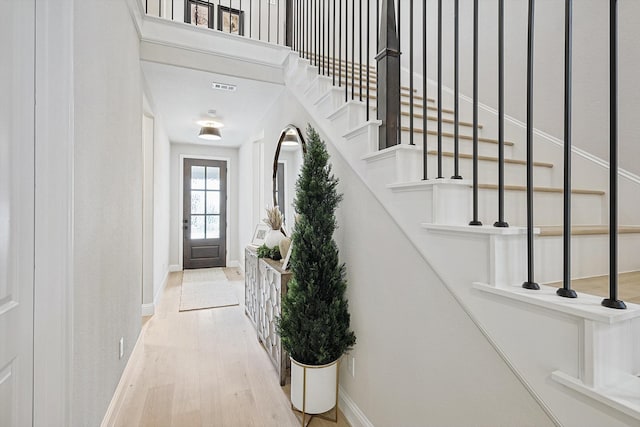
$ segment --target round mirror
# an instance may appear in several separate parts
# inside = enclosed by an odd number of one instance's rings
[[[294,212],[293,202],[295,197],[295,185],[303,160],[303,156],[306,151],[306,144],[299,128],[294,125],[289,125],[281,131],[274,157],[273,170],[273,205],[278,207],[283,216],[285,225],[292,225]]]

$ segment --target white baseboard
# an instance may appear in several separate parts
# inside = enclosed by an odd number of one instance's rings
[[[155,303],[149,303],[145,304],[142,304],[141,313],[142,317],[150,316],[154,315],[155,309]]]
[[[101,424],[101,427],[109,427],[114,425],[120,410],[121,410],[128,387],[128,385],[131,381],[136,369],[142,358],[143,352],[141,347],[143,346],[143,338],[148,322],[141,328],[138,338],[125,367],[115,391]]]
[[[231,260],[227,262],[227,267],[234,268],[240,268],[240,262],[237,260]]]
[[[345,391],[342,387],[339,387],[339,407],[347,420],[352,427],[374,427],[373,423],[370,422],[365,415]]]
[[[181,269],[180,265],[170,265],[169,268],[169,272],[175,272],[182,271],[182,267]]]

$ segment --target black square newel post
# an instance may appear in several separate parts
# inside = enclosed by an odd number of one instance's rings
[[[382,121],[379,132],[379,149],[384,149],[399,144],[400,90],[400,54],[398,34],[396,28],[396,17],[394,0],[382,0],[379,34],[379,49],[376,57],[377,63],[377,85],[378,103],[377,118]]]

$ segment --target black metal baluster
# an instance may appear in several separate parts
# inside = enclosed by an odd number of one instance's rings
[[[498,99],[498,113],[499,127],[498,131],[499,135],[498,154],[498,220],[494,223],[494,227],[509,227],[508,223],[504,219],[504,0],[499,0],[498,13],[498,29],[499,33],[498,42],[499,42],[498,51],[499,64],[498,69],[499,90]]]
[[[402,33],[401,4],[401,0],[397,0],[397,34],[399,50],[399,54],[402,55]],[[398,144],[402,144],[402,112],[400,107],[397,112],[397,117],[396,119],[398,124],[397,131],[397,136]],[[401,101],[399,105],[402,105],[402,84],[401,86],[402,80],[401,66],[399,63],[399,68],[398,72],[399,76],[399,83],[398,87],[399,97]],[[414,0],[410,0],[411,2]]]
[[[315,29],[314,33],[315,35],[315,57],[317,70],[319,75],[321,71],[320,66],[320,45],[319,30],[320,32],[319,23],[320,23],[319,16],[319,1],[321,0],[316,0],[315,5]]]
[[[319,0],[319,36],[320,50],[319,48],[320,56],[320,70],[322,75],[325,75],[325,64],[326,56],[324,50],[324,6],[325,0]]]
[[[306,57],[310,63],[312,59],[310,55],[311,51],[311,36],[312,38],[311,29],[311,0],[306,0],[306,48],[305,46],[306,52]]]
[[[528,9],[528,32],[527,55],[527,126],[526,130],[527,134],[526,141],[526,175],[527,185],[526,189],[527,205],[527,280],[521,285],[524,289],[537,290],[541,289],[534,279],[534,237],[533,230],[534,226],[533,215],[533,142],[533,94],[534,40],[535,0],[529,0]]]
[[[351,70],[352,74],[351,95],[351,99],[354,100],[355,96],[355,0],[352,0],[352,9],[351,44],[352,42],[351,51]]]
[[[345,0],[345,58],[344,62],[345,76],[345,102],[349,101],[348,100],[348,92],[349,80],[348,69],[349,71],[348,59],[349,55],[348,48],[349,43],[348,42],[349,35],[348,26],[348,17],[349,1]],[[342,68],[342,63],[341,66]]]
[[[327,55],[326,68],[327,68],[326,72],[328,76],[331,75],[331,61],[335,59],[331,56],[330,43],[331,36],[330,27],[330,22],[331,4],[330,0],[327,0],[326,7],[326,18],[325,23],[326,27],[326,35],[325,39],[326,45],[326,57]]]
[[[563,225],[563,287],[557,290],[559,296],[571,298],[576,298],[577,294],[571,287],[571,193],[572,189],[571,176],[572,128],[572,17],[572,0],[565,0],[565,35],[564,80],[564,164]]]
[[[454,5],[454,173],[451,179],[462,179],[459,170],[459,0],[455,0]]]
[[[423,89],[422,93],[423,99],[423,113],[422,122],[423,132],[422,136],[423,150],[423,180],[428,180],[428,153],[427,155],[428,147],[428,135],[427,122],[428,118],[427,109],[427,72],[428,74],[427,65],[427,0],[423,0],[422,21],[422,44],[423,48],[422,55],[422,69],[423,73],[422,80]]]
[[[409,144],[414,146],[414,91],[413,93],[414,85],[414,57],[413,34],[413,27],[414,23],[413,14],[413,0],[409,0],[409,5],[409,92],[410,90],[409,99]],[[427,130],[423,128],[423,132],[427,133]]]
[[[359,89],[359,101],[362,102],[363,98],[362,99],[363,91],[363,85],[364,83],[362,74],[363,70],[362,51],[362,0],[359,0],[359,84],[360,82]]]
[[[261,11],[262,5],[262,1],[265,1],[263,0],[258,0],[258,39],[261,40],[261,27],[262,15]]]
[[[148,14],[148,0],[145,0],[145,14]]]
[[[162,17],[162,0],[158,0],[158,17]]]
[[[340,74],[338,80],[338,86],[341,87],[342,85],[342,27],[342,0],[339,0],[338,23],[338,66]],[[346,76],[346,72],[345,75]]]
[[[475,226],[481,226],[482,224],[478,217],[478,44],[479,4],[478,0],[474,0],[473,19],[473,218],[468,225]]]
[[[626,309],[626,305],[622,300],[618,300],[618,241],[617,237],[618,229],[617,207],[618,201],[618,120],[618,65],[617,0],[610,0],[610,189],[609,193],[610,201],[609,214],[610,218],[609,241],[610,245],[609,298],[602,300],[602,305],[609,308],[620,309]]]
[[[336,46],[336,0],[333,0],[333,10],[332,14],[333,28],[332,35],[333,33],[332,44],[332,49],[333,53],[332,55],[333,61],[332,65],[333,85],[334,87],[336,83]],[[338,75],[338,81],[340,78]]]
[[[367,62],[366,60],[367,77],[366,82],[367,86],[366,95],[366,121],[368,122],[370,118],[370,77],[371,73],[370,64],[370,0],[365,0],[367,1],[366,22],[367,22],[366,29],[367,34],[366,45],[366,54]]]
[[[171,19],[174,20],[174,3],[172,0],[171,7]]]
[[[437,175],[437,179],[443,179],[442,168],[442,0],[438,0],[438,65],[437,73],[438,87],[437,91],[438,105],[437,142],[437,167],[438,171]],[[426,107],[424,112],[426,114]]]
[[[323,69],[322,66],[322,60],[323,62],[321,47],[322,46],[321,39],[321,9],[320,2],[323,0],[317,0],[316,5],[316,44],[317,48],[316,57],[316,64],[318,68],[318,75],[320,75]]]

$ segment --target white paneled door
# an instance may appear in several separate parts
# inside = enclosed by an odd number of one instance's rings
[[[34,80],[35,50],[34,43],[35,21],[35,0],[0,0],[1,11],[0,16],[0,427],[32,426],[33,370],[34,209]]]

